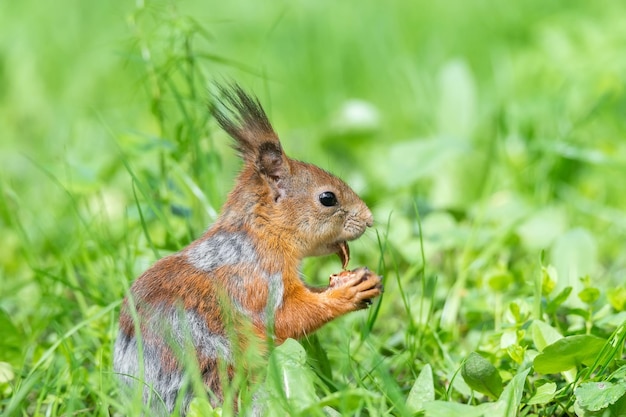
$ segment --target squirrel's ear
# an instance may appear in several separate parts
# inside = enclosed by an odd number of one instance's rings
[[[274,180],[284,179],[285,175],[288,174],[288,168],[286,165],[285,157],[281,147],[280,143],[276,144],[271,142],[264,142],[259,148],[259,155],[256,166],[260,172]]]
[[[276,201],[285,195],[287,179],[290,173],[289,163],[281,148],[280,143],[264,142],[259,148],[259,156],[256,165],[257,171],[261,173],[272,190],[274,195],[274,200]]]
[[[236,83],[229,86],[217,85],[220,95],[211,108],[214,117],[218,123],[236,142],[235,146],[246,163],[254,166],[255,170],[265,177],[273,190],[277,199],[284,195],[285,180],[290,171],[288,159],[282,150],[281,144],[257,98],[248,94]]]

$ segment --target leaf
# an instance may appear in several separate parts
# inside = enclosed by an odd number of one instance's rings
[[[330,407],[340,408],[343,413],[352,412],[356,413],[363,405],[365,399],[372,401],[376,399],[379,394],[360,388],[355,388],[353,389],[346,389],[329,394],[310,406],[310,411],[306,409],[302,410],[303,415],[313,414],[314,410],[319,410],[320,406],[325,408],[325,413],[329,413],[326,408],[330,409]]]
[[[319,401],[315,393],[314,381],[316,377],[313,371],[306,363],[306,353],[303,347],[296,341],[292,339],[287,339],[283,344],[275,348],[270,357],[268,376],[269,383],[268,392],[270,396],[278,396],[286,399],[291,408],[300,411]]]
[[[486,274],[485,278],[491,290],[495,292],[503,292],[508,289],[509,289],[513,281],[513,276],[510,271],[500,267],[498,268],[494,268],[494,270],[490,271]]]
[[[542,273],[542,279],[541,283],[542,291],[541,290],[542,295],[548,296],[554,289],[558,280],[557,277],[557,272],[553,265],[550,265],[541,267]]]
[[[618,401],[611,405],[609,408],[612,412],[614,417],[626,417],[626,395],[621,397]]]
[[[517,363],[521,365],[524,360],[525,352],[526,352],[526,348],[516,344],[514,345],[508,346],[506,350],[507,354]]]
[[[497,402],[489,404],[489,408],[485,415],[491,417],[514,417],[518,415],[519,408],[527,375],[530,371],[530,367],[525,370],[517,373],[507,385]]]
[[[412,414],[423,410],[424,404],[429,401],[434,401],[435,397],[434,386],[431,364],[426,364],[418,376],[408,396],[406,403],[407,408]]]
[[[626,287],[622,286],[618,286],[620,287],[611,288],[607,290],[607,298],[611,305],[614,309],[620,312],[626,310]]]
[[[532,405],[539,404],[541,405],[546,404],[551,401],[554,397],[556,392],[557,385],[553,382],[548,382],[538,387],[536,393],[528,400],[527,404]]]
[[[576,399],[580,406],[589,411],[598,411],[604,409],[619,400],[626,392],[626,384],[622,383],[615,384],[610,382],[586,382],[577,387],[574,392]]]
[[[461,372],[463,378],[470,388],[481,393],[489,396],[495,399],[499,397],[502,392],[503,386],[501,377],[498,371],[491,363],[476,352],[472,352],[462,365]]]
[[[582,364],[591,365],[605,344],[605,340],[595,336],[589,335],[576,335],[562,338],[544,348],[543,352],[536,356],[534,360],[534,367],[537,372],[545,374],[564,372]]]
[[[321,344],[316,333],[303,338],[300,342],[307,353],[309,363],[317,372],[321,376],[328,381],[333,381],[331,365],[326,353]]]
[[[592,287],[586,287],[578,293],[578,296],[581,301],[588,305],[592,304],[598,299],[600,295],[600,291],[598,288]]]
[[[195,397],[190,404],[186,415],[189,417],[216,417],[222,414],[221,413],[213,409],[209,402],[205,399],[200,397]]]
[[[568,298],[573,289],[571,286],[567,286],[556,295],[548,304],[546,308],[546,313],[553,314]]]
[[[534,320],[531,325],[532,338],[535,346],[540,353],[545,347],[552,344],[563,337],[558,331],[546,323],[540,320]]]

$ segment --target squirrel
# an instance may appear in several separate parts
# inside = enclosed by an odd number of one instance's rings
[[[233,378],[238,353],[257,341],[273,340],[275,346],[290,338],[299,339],[313,332],[331,320],[350,312],[366,308],[382,291],[381,278],[365,267],[346,272],[349,256],[348,242],[358,238],[373,224],[373,215],[367,206],[346,183],[317,166],[289,158],[283,151],[281,143],[259,101],[236,84],[217,86],[220,96],[210,108],[217,124],[234,139],[235,147],[243,161],[243,166],[218,218],[201,237],[178,252],[160,259],[135,280],[122,304],[119,319],[119,331],[114,348],[113,369],[128,387],[143,386],[143,400],[156,415],[170,414],[180,401],[183,415],[192,398],[190,393],[179,399],[185,380],[182,357],[191,345],[206,390],[217,405],[223,398],[224,378]],[[338,254],[342,262],[343,272],[332,276],[329,287],[317,288],[304,284],[299,269],[304,257]]]

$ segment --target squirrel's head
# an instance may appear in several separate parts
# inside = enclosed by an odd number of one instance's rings
[[[316,256],[337,253],[346,265],[348,254],[347,242],[360,237],[367,227],[373,226],[373,216],[367,206],[345,182],[316,166],[291,159],[285,155],[280,142],[258,100],[248,94],[235,84],[227,88],[219,86],[221,98],[213,108],[213,115],[220,126],[235,139],[237,148],[245,164],[236,186],[229,198],[227,205],[241,205],[243,217],[261,218],[265,227],[270,227],[272,234],[279,235],[297,248],[300,256]]]

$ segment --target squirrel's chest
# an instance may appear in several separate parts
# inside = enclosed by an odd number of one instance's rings
[[[265,320],[265,316],[279,309],[282,304],[285,293],[284,272],[276,266],[280,262],[274,262],[273,268],[267,261],[267,251],[260,253],[258,246],[245,232],[218,232],[194,243],[180,253],[192,267],[201,272],[212,285],[215,291],[222,292],[234,310],[256,320]],[[279,253],[269,255],[275,259],[280,257]]]

